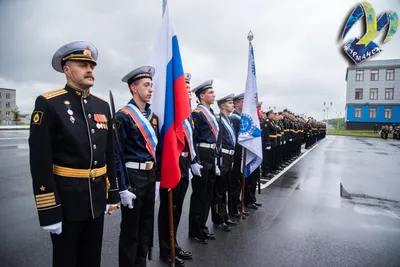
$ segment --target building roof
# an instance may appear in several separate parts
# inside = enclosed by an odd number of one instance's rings
[[[359,65],[351,65],[347,67],[345,80],[347,81],[348,75],[349,70],[366,69],[371,69],[380,68],[378,69],[387,68],[400,68],[400,59],[389,59],[387,60],[373,60],[367,61]]]
[[[16,91],[16,89],[2,88],[0,86],[0,90],[7,90],[12,91]]]

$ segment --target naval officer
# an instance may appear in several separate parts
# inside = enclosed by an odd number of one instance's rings
[[[115,165],[112,124],[109,106],[106,101],[94,95],[91,90],[94,84],[95,77],[94,70],[97,64],[98,50],[93,44],[85,41],[76,41],[67,44],[58,49],[52,58],[52,65],[55,70],[65,75],[67,82],[63,88],[45,93],[37,97],[31,119],[29,142],[30,152],[30,166],[34,196],[39,217],[40,226],[50,233],[53,247],[53,267],[66,266],[70,267],[85,266],[100,267],[104,219],[104,212],[111,212],[119,201]]]

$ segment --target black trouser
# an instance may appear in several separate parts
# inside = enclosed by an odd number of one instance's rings
[[[228,209],[230,214],[237,214],[239,211],[239,206],[241,203],[240,195],[242,186],[242,180],[241,165],[242,153],[238,153],[238,151],[235,151],[234,159],[234,163],[231,174],[231,186],[229,191],[228,189]]]
[[[256,188],[259,176],[260,176],[260,168],[256,168],[245,180],[245,189],[244,204],[247,205],[252,204],[256,202]]]
[[[175,239],[174,244],[175,250],[175,254],[182,250],[179,245],[176,238],[177,234],[177,230],[180,222],[182,211],[183,205],[189,182],[189,157],[184,157],[180,156],[179,162],[181,174],[181,178],[177,186],[172,191],[172,202],[173,217],[174,229],[174,237]],[[170,247],[169,214],[168,189],[160,189],[160,204],[158,218],[158,232],[159,238],[160,256],[164,257],[170,254]]]
[[[263,160],[266,164],[267,172],[271,173],[274,169],[273,160],[274,160],[273,155],[273,148],[272,146],[269,150],[265,150],[264,152],[265,158]]]
[[[143,170],[137,170],[128,168],[128,173],[132,186],[135,190],[136,199],[134,201],[134,208],[132,209],[121,205],[121,212],[122,218],[120,226],[121,230],[119,240],[119,267],[146,266],[146,257],[150,248],[153,244],[154,215],[155,197],[155,169],[147,171]]]
[[[277,169],[278,155],[278,146],[275,146],[271,148],[272,154],[272,167],[271,169],[274,173]]]
[[[226,222],[229,218],[227,210],[227,197],[228,191],[230,187],[231,181],[232,166],[233,160],[233,155],[229,155],[221,152],[221,158],[219,167],[221,176],[216,176],[216,180],[214,188],[214,201],[211,208],[212,214],[212,221],[216,224],[220,224]]]
[[[72,222],[66,221],[62,221],[62,233],[59,235],[50,233],[53,246],[53,267],[100,267],[101,263],[101,255],[104,220],[104,213],[95,219],[90,219],[83,221]]]
[[[199,147],[198,155],[200,160],[200,165],[204,166],[201,170],[201,177],[194,175],[191,181],[192,187],[192,192],[189,213],[189,236],[204,239],[205,235],[204,234],[210,233],[206,225],[211,205],[213,201],[214,185],[216,177],[215,172],[215,151],[210,148],[205,148]]]
[[[265,148],[267,147],[262,147],[263,151],[263,160],[261,166],[261,171],[262,175],[266,175],[267,174],[269,169],[268,160],[268,151],[270,151]]]

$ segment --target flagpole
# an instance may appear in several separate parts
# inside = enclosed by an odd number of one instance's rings
[[[171,261],[171,265],[169,266],[175,267],[175,258],[174,233],[174,228],[173,209],[173,195],[172,188],[171,188],[169,189],[168,190],[168,201],[169,217],[169,221],[170,241],[170,247]],[[167,6],[167,0],[163,0],[162,11],[163,17]]]
[[[170,244],[171,262],[171,266],[174,267],[175,267],[175,256],[174,237],[174,229],[173,210],[173,196],[172,189],[168,189],[168,193],[169,211],[169,218],[170,236]]]
[[[245,181],[246,160],[246,150],[247,150],[244,146],[243,149],[243,155],[242,170],[243,170],[242,177],[242,189],[241,198],[241,202],[240,215],[242,221],[243,219],[244,199]],[[250,31],[247,37],[248,41],[249,41],[249,45],[251,45],[252,41],[254,38],[252,31]]]
[[[243,215],[244,203],[244,199],[245,181],[245,176],[246,162],[246,148],[243,147],[243,157],[242,168],[243,172],[242,175],[242,185],[241,196],[241,200],[240,217],[242,221],[243,219]]]

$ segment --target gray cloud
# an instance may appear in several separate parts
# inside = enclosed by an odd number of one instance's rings
[[[328,2],[308,0],[287,2],[283,1],[240,1],[204,0],[200,1],[170,0],[169,6],[179,40],[185,72],[192,72],[192,85],[195,86],[209,79],[214,79],[217,98],[230,93],[239,93],[244,91],[247,73],[248,43],[246,37],[249,30],[253,31],[259,94],[264,110],[273,105],[278,109],[288,108],[299,113],[311,114],[320,119],[323,115],[323,102],[333,101],[330,115],[345,109],[345,72],[349,61],[339,52],[343,42],[337,41],[347,15],[358,1],[341,0]],[[0,39],[0,87],[9,87],[17,89],[17,103],[24,112],[31,112],[35,97],[43,92],[64,86],[65,78],[53,70],[50,63],[54,52],[65,43],[75,40],[89,40],[99,48],[99,55],[94,92],[108,99],[108,89],[113,89],[117,106],[122,106],[130,97],[126,84],[121,83],[121,78],[132,69],[148,63],[161,18],[161,0],[135,1],[121,0],[116,3],[105,1],[90,1],[2,0],[0,4],[0,34],[5,37]],[[383,47],[384,51],[375,59],[399,58],[400,38],[398,34]],[[389,9],[400,11],[400,3],[395,0],[370,1],[378,15]],[[361,21],[348,34],[348,38],[358,37],[361,33]]]

